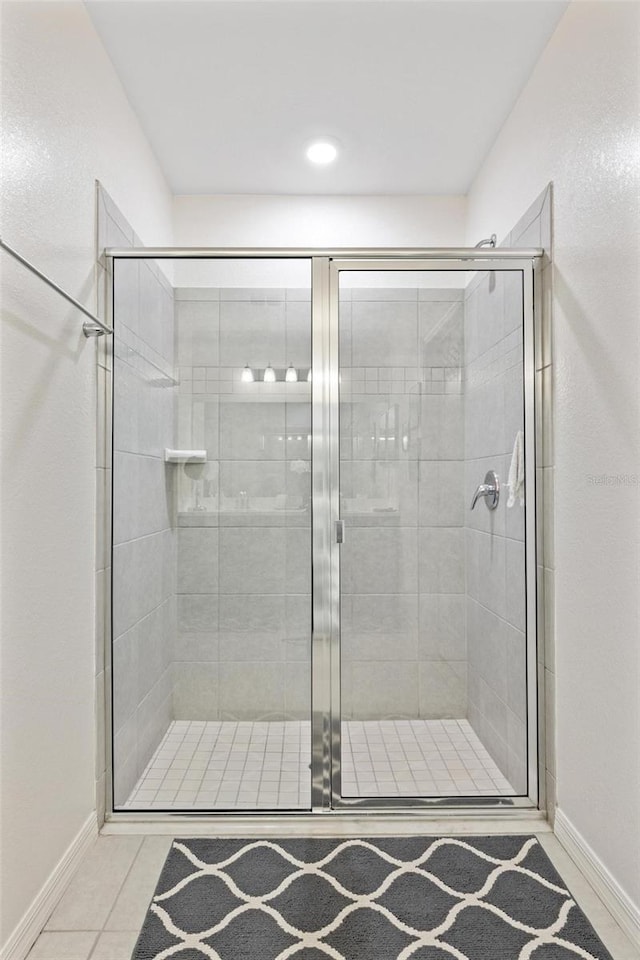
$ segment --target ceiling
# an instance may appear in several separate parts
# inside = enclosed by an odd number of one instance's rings
[[[568,3],[545,0],[236,0],[85,0],[89,12],[175,195],[180,194],[465,194]],[[303,152],[309,141],[324,134],[340,143],[339,159],[328,168],[311,167]]]

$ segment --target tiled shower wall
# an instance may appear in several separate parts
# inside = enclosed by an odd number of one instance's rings
[[[524,509],[519,503],[508,509],[508,475],[516,434],[523,429],[522,301],[519,277],[505,273],[490,273],[469,284],[465,304],[465,500],[468,504],[477,485],[482,482],[488,469],[496,470],[503,485],[498,509],[489,512],[481,500],[473,511],[466,511],[465,545],[466,553],[466,621],[469,677],[468,718],[487,749],[518,793],[527,791],[525,584]],[[505,247],[550,247],[550,188],[546,189],[504,242]],[[540,303],[535,322],[541,327],[547,306]],[[538,359],[540,355],[541,330],[537,331]]]
[[[207,463],[175,466],[178,478],[178,626],[173,653],[173,706],[175,719],[309,719],[310,713],[311,542],[310,479],[311,387],[306,378],[311,362],[310,289],[176,289],[180,388],[178,445],[207,451]],[[258,377],[269,362],[278,372],[278,383],[263,384]],[[283,383],[284,367],[293,362],[302,378],[296,383]],[[241,370],[247,362],[256,370],[256,383],[241,383]]]
[[[342,624],[342,714],[345,719],[466,717],[466,654],[464,626],[462,343],[463,337],[463,306],[461,289],[355,288],[342,291],[340,357],[341,391],[341,513],[347,528],[341,554]]]
[[[174,378],[174,320],[173,289],[162,272],[152,261],[122,260],[115,263],[114,307],[117,329],[114,341],[113,478],[114,500],[113,527],[113,647],[112,651],[115,794],[116,804],[126,799],[172,720],[172,651],[175,628],[175,534],[172,521],[173,503],[173,474],[164,461],[164,448],[173,445],[176,402],[176,382]],[[124,247],[132,245],[132,239],[123,237],[113,245]]]
[[[209,288],[176,290],[180,379],[179,446],[207,449],[207,464],[178,466],[178,629],[174,654],[174,712],[177,719],[308,718],[310,703],[310,405],[310,388],[304,379],[310,364],[310,296],[307,290],[216,290]],[[345,292],[341,306],[342,450],[342,507],[349,533],[343,550],[343,708],[345,717],[462,717],[466,715],[466,658],[464,624],[463,514],[462,293],[455,290],[355,290]],[[287,364],[293,362],[303,378],[298,384],[241,384],[240,371],[246,362],[259,371],[270,361],[281,377]]]
[[[470,285],[465,305],[465,498],[468,504],[488,470],[496,470],[502,486],[498,508],[490,512],[481,498],[473,511],[467,510],[465,536],[467,585],[467,633],[470,722],[504,774],[520,793],[526,788],[526,686],[524,510],[519,501],[507,508],[509,467],[517,434],[523,429],[522,301],[520,274],[488,273]]]

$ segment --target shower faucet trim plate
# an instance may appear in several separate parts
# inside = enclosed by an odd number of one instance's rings
[[[499,478],[495,471],[491,470],[485,474],[484,482],[477,487],[474,493],[471,503],[471,511],[475,508],[477,502],[481,497],[484,498],[486,507],[490,510],[494,510],[498,507],[500,492],[500,485]]]

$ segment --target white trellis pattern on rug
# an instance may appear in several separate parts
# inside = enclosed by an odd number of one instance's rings
[[[185,951],[214,960],[288,960],[295,957],[340,960],[422,960],[451,957],[457,960],[494,960],[498,957],[533,960],[538,956],[573,956],[589,960],[612,960],[533,837],[486,837],[482,838],[406,838],[363,840],[216,841],[212,840],[175,841],[134,955],[134,960],[162,960]]]

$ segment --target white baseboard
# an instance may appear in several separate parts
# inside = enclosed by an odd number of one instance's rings
[[[94,811],[87,819],[48,878],[21,920],[0,951],[0,960],[24,960],[66,889],[81,860],[98,836],[96,815]]]
[[[577,865],[617,922],[636,946],[640,946],[640,909],[629,897],[562,811],[557,808],[554,825],[554,832],[558,840]]]

